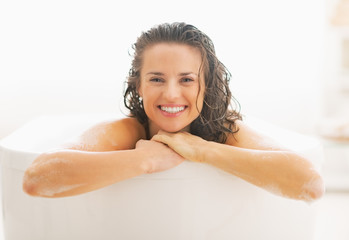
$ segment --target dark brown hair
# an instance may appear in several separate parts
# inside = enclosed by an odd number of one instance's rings
[[[213,43],[209,37],[194,26],[184,23],[174,23],[170,24],[166,23],[154,27],[140,35],[134,45],[132,46],[134,51],[131,69],[129,71],[126,88],[124,94],[124,104],[129,109],[131,117],[135,117],[139,122],[147,127],[148,123],[148,118],[143,108],[142,100],[137,92],[140,85],[140,76],[143,54],[146,48],[155,44],[165,42],[185,44],[197,48],[201,53],[203,61],[202,64],[205,82],[205,92],[203,108],[198,118],[193,121],[190,126],[191,133],[207,140],[223,143],[226,141],[227,133],[234,133],[238,130],[235,124],[235,120],[242,119],[238,111],[240,105],[232,96],[229,86],[231,75],[227,68],[217,59]],[[234,107],[238,109],[232,109],[233,102]]]

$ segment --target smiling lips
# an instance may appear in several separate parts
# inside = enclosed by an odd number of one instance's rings
[[[159,105],[161,106],[158,106],[162,113],[167,116],[177,116],[181,114],[187,107],[188,106],[183,105],[169,106],[163,105]]]

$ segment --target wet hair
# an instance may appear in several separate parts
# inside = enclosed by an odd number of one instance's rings
[[[184,23],[167,23],[158,25],[143,33],[139,36],[136,42],[132,47],[134,51],[133,58],[127,79],[126,86],[124,93],[124,105],[129,109],[131,117],[134,117],[148,129],[148,118],[144,110],[142,99],[139,95],[138,90],[140,86],[140,75],[144,51],[151,46],[160,43],[172,43],[185,44],[196,48],[200,51],[202,58],[202,62],[201,67],[204,73],[205,85],[204,101],[202,110],[199,115],[190,125],[190,132],[207,140],[221,143],[225,142],[229,133],[234,133],[238,131],[235,121],[242,118],[239,112],[240,106],[236,99],[232,97],[229,87],[229,83],[231,75],[227,68],[218,60],[212,40],[204,33],[192,25]]]

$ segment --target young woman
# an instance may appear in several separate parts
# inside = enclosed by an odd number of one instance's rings
[[[232,98],[229,86],[230,73],[216,57],[213,43],[208,36],[193,26],[183,23],[159,25],[142,34],[134,45],[135,52],[128,78],[124,99],[125,105],[130,111],[129,117],[111,122],[100,123],[88,130],[74,143],[59,150],[41,154],[26,171],[23,182],[23,190],[32,196],[53,197],[61,197],[79,194],[95,190],[117,182],[143,174],[149,174],[170,169],[180,164],[185,160],[209,164],[235,175],[253,184],[266,189],[277,189],[279,193],[286,197],[309,201],[322,197],[324,190],[323,180],[309,160],[292,151],[282,148],[275,142],[252,129],[244,123],[238,111],[231,108]]]

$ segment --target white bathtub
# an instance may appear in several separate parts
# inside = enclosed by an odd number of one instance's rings
[[[100,190],[72,197],[53,199],[31,197],[22,192],[22,179],[24,171],[39,153],[66,141],[94,123],[107,118],[104,116],[43,116],[27,124],[0,142],[0,157],[2,165],[2,189],[3,221],[6,240],[83,240],[147,239],[156,240],[169,240],[173,239],[194,240],[210,239],[215,240],[233,239],[242,240],[246,239],[311,240],[313,236],[317,205],[279,197],[224,172],[204,164],[185,162],[172,170],[150,175],[144,175],[118,183]],[[249,123],[277,138],[285,145],[301,152],[311,158],[319,168],[322,158],[322,148],[317,140],[272,126],[258,120]]]

